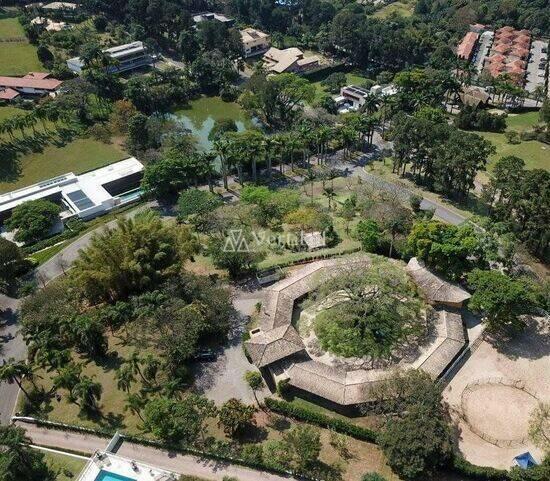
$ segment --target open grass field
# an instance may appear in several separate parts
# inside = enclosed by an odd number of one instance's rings
[[[496,160],[504,156],[514,155],[522,158],[525,162],[527,169],[541,169],[550,170],[550,145],[537,141],[522,141],[518,144],[510,144],[502,133],[482,132],[476,132],[493,143],[496,148],[496,152],[491,158],[487,168],[490,173],[493,168]],[[538,123],[538,111],[518,114],[510,114],[507,119],[507,130],[514,130],[520,132],[527,130]]]
[[[114,144],[108,144],[89,138],[79,138],[62,146],[48,145],[40,152],[28,154],[19,158],[20,168],[20,174],[16,181],[10,182],[0,182],[0,194],[33,184],[37,182],[69,172],[80,173],[126,158],[127,154]]]
[[[393,14],[396,14],[405,17],[409,17],[413,14],[414,8],[414,1],[410,0],[405,0],[401,1],[397,1],[389,4],[376,11],[373,15],[373,17],[378,18],[386,18]]]
[[[0,17],[0,75],[23,75],[31,71],[43,71],[44,69],[36,54],[36,48],[28,42],[24,34],[24,31],[17,18],[4,17]],[[20,41],[6,41],[12,38],[20,38]]]
[[[44,452],[46,462],[53,471],[58,473],[55,481],[73,481],[84,467],[86,461],[67,455],[58,454],[56,453]]]

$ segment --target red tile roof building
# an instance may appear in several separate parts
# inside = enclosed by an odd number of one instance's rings
[[[470,60],[479,37],[479,34],[475,32],[467,32],[457,49],[457,55],[458,57],[466,60]]]
[[[50,77],[48,73],[36,72],[31,72],[22,77],[14,77],[0,76],[0,100],[12,100],[21,94],[36,95],[41,95],[54,93],[62,85],[62,81]]]
[[[503,74],[509,74],[519,84],[523,84],[525,76],[526,60],[528,58],[531,41],[531,33],[527,30],[516,30],[512,27],[506,26],[499,29],[495,32],[495,37],[490,54],[485,61],[484,68],[491,76],[496,77]]]

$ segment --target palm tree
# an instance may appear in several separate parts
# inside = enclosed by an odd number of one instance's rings
[[[380,105],[380,100],[378,96],[374,94],[369,94],[364,98],[364,102],[360,110],[361,113],[365,113],[369,115],[375,113],[378,109]]]
[[[325,187],[323,190],[323,196],[327,197],[329,210],[332,208],[332,201],[336,196],[336,194],[333,187]]]
[[[141,414],[142,409],[146,406],[146,399],[138,394],[133,393],[128,395],[126,399],[126,403],[123,409],[125,412],[129,411],[133,414],[138,416],[143,423],[144,419]]]
[[[128,362],[131,367],[133,375],[134,374],[139,374],[139,375],[144,383],[147,383],[147,379],[144,376],[141,370],[141,365],[143,361],[143,360],[140,356],[138,351],[133,351],[130,357],[127,362]]]
[[[533,96],[536,102],[537,107],[539,103],[545,99],[546,95],[546,89],[544,85],[537,85],[533,92]]]
[[[315,172],[310,168],[307,171],[306,176],[306,180],[310,182],[311,190],[311,202],[313,205],[314,199],[314,182],[316,178]]]
[[[223,181],[224,188],[227,190],[228,188],[228,173],[229,159],[230,151],[231,147],[229,139],[226,138],[226,136],[222,136],[222,137],[214,141],[213,144],[214,152],[219,156],[221,164],[221,170]]]
[[[100,398],[102,393],[102,387],[100,383],[96,382],[91,378],[86,376],[83,376],[78,384],[75,385],[71,391],[71,396],[74,402],[83,410],[90,411],[90,410],[97,411],[97,402]]]
[[[272,158],[275,152],[278,147],[278,140],[276,136],[265,136],[263,140],[263,148],[265,153],[266,161],[266,166],[268,179],[271,179],[272,173]]]
[[[81,381],[82,365],[73,363],[71,363],[57,371],[58,373],[53,379],[53,389],[66,389],[67,391],[71,392],[76,385]]]
[[[294,151],[300,147],[301,143],[297,135],[293,132],[286,133],[285,141],[285,145],[290,153],[291,171],[294,172]]]
[[[134,376],[132,365],[128,364],[124,364],[121,368],[117,370],[115,376],[117,380],[117,386],[119,390],[126,391],[128,394],[132,385],[136,380]]]
[[[32,368],[23,361],[17,361],[13,358],[9,358],[7,362],[4,359],[2,366],[0,366],[0,382],[4,381],[10,384],[16,383],[17,385],[25,395],[30,402],[32,402],[29,394],[22,385],[22,381],[24,377],[28,377],[34,383],[32,380],[33,374]]]

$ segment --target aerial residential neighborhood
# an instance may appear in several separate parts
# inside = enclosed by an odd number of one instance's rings
[[[379,0],[373,1],[279,0],[80,0],[72,2],[0,1],[0,481],[550,481],[550,5],[548,0]]]

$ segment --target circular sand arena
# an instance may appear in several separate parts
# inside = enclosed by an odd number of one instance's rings
[[[527,440],[529,420],[531,413],[538,403],[536,396],[527,391],[518,383],[513,383],[502,380],[492,380],[485,382],[481,382],[468,385],[462,393],[461,406],[464,419],[472,431],[488,442],[503,447],[510,447],[522,445]]]

